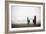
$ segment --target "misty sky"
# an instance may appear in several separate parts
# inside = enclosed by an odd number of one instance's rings
[[[34,16],[36,16],[36,20],[38,21],[35,22],[39,23],[41,20],[41,8],[39,7],[28,6],[24,7],[26,6],[12,6],[11,13],[11,15],[12,23],[17,24],[27,24],[27,18],[28,16],[30,20],[30,24],[34,24],[33,23]]]

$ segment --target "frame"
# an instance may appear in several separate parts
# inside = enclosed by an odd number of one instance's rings
[[[5,24],[6,26],[5,26],[5,30],[6,32],[15,32],[15,33],[20,33],[20,32],[37,32],[37,31],[45,31],[45,3],[36,3],[36,2],[23,2],[23,1],[7,1],[5,2],[5,7],[6,9],[5,9],[6,11],[5,11]],[[27,6],[27,7],[33,6],[33,7],[40,7],[40,9],[39,9],[42,12],[40,13],[41,15],[40,16],[42,17],[40,19],[41,19],[41,24],[39,24],[41,26],[37,27],[38,24],[37,25],[34,23],[34,26],[33,27],[26,27],[24,26],[24,27],[14,28],[14,27],[13,28],[11,26],[13,24],[11,23],[11,14],[12,12],[11,11],[12,6],[17,6],[18,7],[18,6],[24,6],[24,7]],[[36,25],[36,27],[34,27]],[[37,8],[36,8],[37,9]],[[41,10],[40,9],[41,9]],[[35,17],[36,18],[36,17]],[[29,23],[28,24],[29,24]],[[17,26],[18,27],[18,26]]]

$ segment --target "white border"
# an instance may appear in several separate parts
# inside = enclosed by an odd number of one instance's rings
[[[16,31],[27,30],[34,30],[43,29],[43,5],[39,5],[27,4],[9,4],[9,31]],[[14,5],[19,6],[30,6],[41,7],[41,17],[42,15],[41,20],[41,27],[32,27],[20,28],[11,28],[11,6],[13,5],[16,6]]]

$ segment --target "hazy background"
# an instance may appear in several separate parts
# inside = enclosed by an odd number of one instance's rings
[[[14,24],[27,24],[27,18],[28,16],[30,20],[30,24],[34,24],[33,23],[34,16],[36,16],[36,22],[39,23],[40,23],[41,19],[41,8],[40,7],[28,6],[24,7],[26,6],[12,6],[11,13],[11,17],[13,25]]]

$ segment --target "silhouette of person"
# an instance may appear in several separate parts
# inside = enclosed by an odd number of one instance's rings
[[[34,16],[33,23],[34,24],[36,24],[36,16]]]
[[[29,25],[30,21],[29,18],[27,16],[27,22]]]

